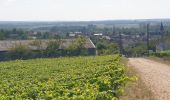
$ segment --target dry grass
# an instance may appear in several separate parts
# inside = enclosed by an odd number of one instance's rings
[[[151,91],[147,88],[145,84],[141,79],[137,71],[132,67],[128,65],[127,60],[123,60],[123,64],[124,63],[127,65],[126,70],[126,74],[131,77],[133,76],[137,76],[138,78],[138,80],[134,82],[129,82],[125,87],[125,91],[123,95],[121,96],[120,100],[155,100],[153,95]]]

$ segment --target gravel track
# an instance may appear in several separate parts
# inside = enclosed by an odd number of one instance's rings
[[[136,69],[140,76],[142,80],[146,84],[147,88],[148,88],[152,91],[155,98],[155,99],[160,100],[170,100],[170,65],[166,65],[166,64],[159,63],[155,61],[150,60],[142,58],[129,58],[129,62],[130,66],[132,66]]]

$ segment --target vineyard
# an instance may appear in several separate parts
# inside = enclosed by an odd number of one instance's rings
[[[124,65],[120,64],[120,57],[118,56],[112,57],[114,56],[98,56],[94,57],[79,57],[63,58],[45,59],[41,59],[27,60],[25,61],[19,60],[7,62],[0,62],[0,100],[21,99],[29,99],[36,100],[34,99],[59,100],[116,100],[123,92],[123,86],[129,79],[124,73]]]

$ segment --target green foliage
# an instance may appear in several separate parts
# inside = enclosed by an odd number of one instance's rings
[[[117,54],[119,53],[119,48],[117,44],[115,43],[111,43],[108,41],[104,39],[102,40],[99,42],[98,42],[96,46],[98,51],[98,55],[104,55]]]
[[[5,33],[4,32],[0,32],[0,40],[4,40],[5,38]]]
[[[80,55],[87,55],[87,49],[85,48],[86,38],[82,37],[78,37],[73,43],[73,44],[68,47],[70,48],[67,48],[67,50],[69,53],[69,55],[75,55],[73,56]]]
[[[8,55],[10,59],[23,59],[31,57],[30,56],[30,51],[28,47],[24,45],[20,44],[15,44],[12,48],[11,47],[9,52],[8,50],[7,57]]]
[[[14,28],[15,29],[10,30],[12,29],[1,29],[0,32],[0,40],[14,39],[17,39],[24,40],[28,39],[28,35],[29,35],[27,31],[22,29],[18,29]]]
[[[154,56],[162,58],[165,60],[170,60],[170,50],[165,50],[167,51],[163,51],[151,54]]]
[[[125,48],[126,54],[129,56],[143,56],[147,54],[147,47],[145,42],[139,42],[137,43],[136,43]]]
[[[28,33],[27,35],[24,31],[20,36],[21,36],[21,40],[27,40],[28,38]]]
[[[112,57],[114,56],[99,56],[95,57],[77,57],[69,58],[47,59],[41,59],[29,60],[25,61],[19,60],[8,62],[0,62],[0,100],[28,99],[34,100],[41,99],[52,100],[50,99],[63,100],[116,100],[117,97],[122,94],[123,90],[123,85],[130,79],[125,76],[124,69],[124,65],[120,64],[120,59],[118,56]]]
[[[47,47],[45,51],[46,56],[50,57],[54,57],[61,54],[58,50],[61,43],[61,40],[53,40],[49,41],[49,43],[47,45]]]
[[[83,37],[78,37],[70,47],[70,48],[79,49],[84,49],[85,47],[84,46],[86,42],[86,39]]]
[[[50,33],[46,32],[42,35],[43,40],[44,39],[49,39],[50,37]]]

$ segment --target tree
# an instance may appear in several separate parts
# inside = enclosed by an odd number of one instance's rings
[[[97,43],[97,45],[96,46],[98,50],[106,49],[107,48],[105,44],[104,46],[104,43]]]
[[[11,47],[8,53],[9,58],[12,59],[28,59],[32,56],[30,54],[30,50],[26,45],[22,45],[21,43],[17,43],[19,44],[15,44],[12,48]]]
[[[0,40],[4,40],[5,38],[5,33],[4,32],[0,32]]]
[[[126,55],[129,56],[143,56],[147,54],[147,47],[145,42],[140,42],[133,44],[128,46],[128,47],[125,48]]]
[[[48,32],[45,32],[43,35],[43,39],[49,39],[50,35]]]
[[[12,31],[12,34],[17,34],[17,29],[15,27]]]
[[[21,34],[21,39],[24,40],[28,39],[28,35],[24,32],[22,33]]]
[[[98,55],[105,55],[114,54],[118,54],[119,52],[119,47],[116,43],[112,42],[110,44],[110,41],[103,39],[101,40],[98,42],[97,42],[96,46],[98,51]]]
[[[46,56],[49,57],[55,57],[61,55],[60,51],[59,50],[60,45],[61,41],[62,40],[57,39],[59,40],[52,40],[48,42],[47,47],[45,51]]]
[[[70,45],[68,49],[67,49],[69,53],[69,55],[77,56],[78,55],[87,55],[87,49],[85,47],[86,39],[83,37],[79,37],[72,43],[74,44]]]

